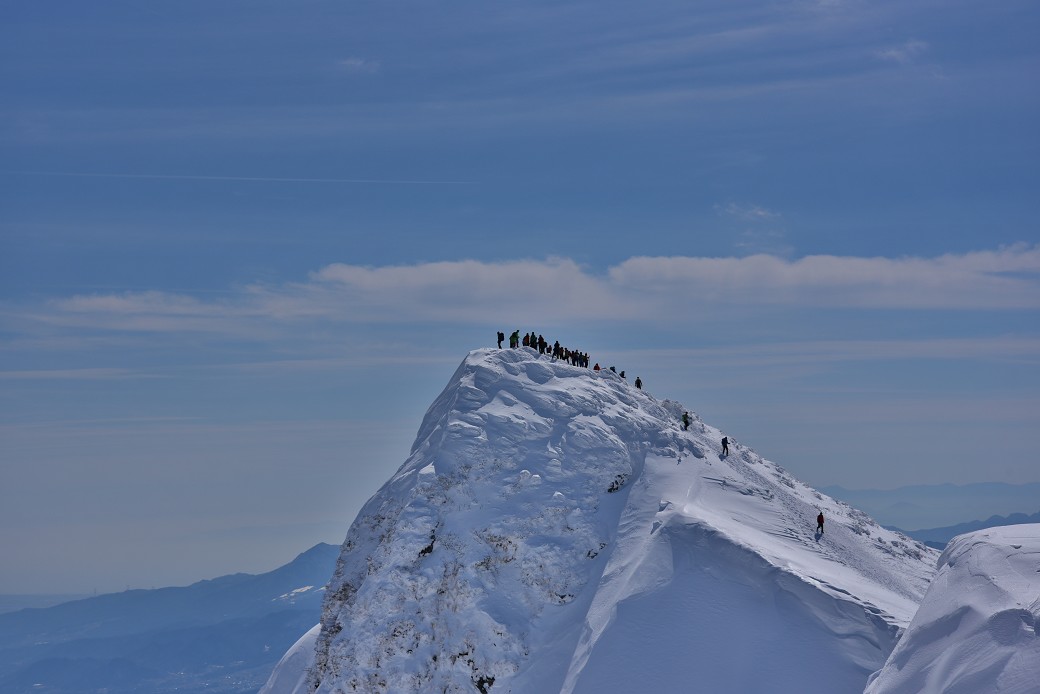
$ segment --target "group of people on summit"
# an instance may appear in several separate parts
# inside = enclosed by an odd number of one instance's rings
[[[574,366],[589,368],[591,361],[589,354],[578,350],[573,350],[561,346],[558,340],[550,346],[543,336],[532,331],[521,336],[519,330],[515,330],[509,337],[509,347],[513,349],[521,346],[536,349],[540,355],[549,354],[553,360],[561,360]],[[502,344],[506,337],[502,331],[497,331],[497,348],[502,349]],[[636,377],[634,384],[638,389],[642,389],[642,378]],[[602,371],[600,366],[597,362],[592,368],[595,372]],[[610,365],[609,370],[618,373],[615,367]],[[626,378],[625,371],[619,373],[622,378]]]
[[[509,347],[514,349],[522,346],[537,349],[540,354],[550,354],[554,360],[562,360],[574,366],[588,367],[590,360],[589,354],[561,346],[558,340],[550,346],[543,336],[532,331],[521,336],[519,330],[515,330],[509,337]],[[501,349],[505,336],[501,330],[497,332],[497,347]]]
[[[550,354],[554,361],[558,359],[575,366],[588,368],[591,361],[589,354],[561,346],[558,340],[550,346],[543,336],[532,331],[521,336],[519,328],[509,335],[509,348],[514,349],[522,346],[537,349],[540,355]],[[498,349],[502,349],[502,344],[506,337],[502,331],[498,331],[496,336]],[[637,376],[634,382],[635,387],[641,390],[643,385],[641,378]],[[592,368],[597,372],[602,370],[598,362]],[[608,370],[618,373],[614,366],[610,366]],[[627,378],[623,369],[619,374],[623,378]]]

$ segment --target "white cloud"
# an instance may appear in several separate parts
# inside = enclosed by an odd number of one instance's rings
[[[868,258],[818,255],[789,261],[775,256],[757,255],[741,258],[641,257],[629,259],[610,270],[611,285],[619,291],[666,295],[682,292],[705,301],[727,304],[843,307],[847,308],[986,309],[1040,309],[1040,247],[1020,245],[1003,249],[929,258]]]
[[[378,72],[380,68],[379,61],[366,59],[354,56],[338,61],[338,67],[345,71],[355,73],[370,74]]]
[[[877,51],[875,55],[883,60],[905,64],[913,62],[929,49],[929,45],[925,42],[917,40],[909,40],[897,46],[891,46]]]
[[[148,333],[171,333],[255,334],[264,327],[254,319],[260,316],[270,318],[270,312],[250,299],[247,292],[232,292],[217,300],[206,300],[175,293],[155,291],[78,295],[50,302],[44,309],[35,311],[28,317],[47,325],[79,328]]]
[[[317,270],[305,282],[245,287],[213,299],[158,292],[74,296],[22,314],[53,327],[154,333],[225,334],[264,339],[307,327],[354,323],[497,324],[505,317],[519,325],[612,320],[672,323],[678,309],[686,313],[739,306],[755,311],[779,308],[831,307],[853,309],[1032,310],[1040,308],[1040,246],[1022,245],[993,250],[933,257],[873,258],[818,255],[791,260],[765,253],[743,257],[632,257],[599,275],[566,258],[496,262],[469,260],[375,267],[335,263]]]
[[[544,261],[524,260],[492,263],[468,260],[373,268],[341,264],[330,265],[313,274],[311,284],[300,286],[305,301],[317,295],[338,305],[348,299],[356,315],[372,320],[395,320],[401,318],[482,322],[504,314],[516,316],[518,320],[562,319],[570,316],[603,317],[634,308],[622,297],[616,295],[602,278],[594,276],[570,259],[551,258]]]

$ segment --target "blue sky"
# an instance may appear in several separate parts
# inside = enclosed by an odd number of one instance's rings
[[[1039,480],[1040,384],[1040,89],[1040,9],[1032,2],[450,2],[63,2],[8,3],[0,12],[0,547],[5,560],[0,592],[107,590],[183,583],[232,571],[269,569],[317,541],[339,542],[360,505],[404,460],[422,415],[469,349],[491,345],[495,330],[537,330],[643,379],[653,395],[676,399],[812,484],[886,488],[919,483]]]

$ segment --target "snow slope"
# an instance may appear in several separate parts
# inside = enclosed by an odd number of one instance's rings
[[[306,681],[310,669],[314,662],[314,647],[322,625],[317,624],[296,641],[280,660],[267,682],[257,694],[274,694],[281,692],[305,691]]]
[[[313,656],[276,671],[271,682],[297,682],[302,669],[311,670],[306,685],[268,689],[270,694],[292,691],[590,693],[648,691],[804,692],[861,692],[868,675],[880,667],[913,614],[934,571],[937,552],[877,525],[868,516],[809,488],[750,449],[731,442],[729,457],[721,455],[721,432],[695,417],[689,431],[680,430],[681,404],[658,400],[611,372],[574,367],[522,349],[471,351],[428,411],[406,463],[362,509],[349,532],[327,597]],[[816,514],[821,508],[827,519],[825,536],[814,536]]]
[[[959,536],[950,542],[940,558],[939,570],[914,619],[883,669],[872,678],[866,694],[918,694],[922,693],[967,694],[1038,694],[1040,686],[1040,523],[993,528]]]

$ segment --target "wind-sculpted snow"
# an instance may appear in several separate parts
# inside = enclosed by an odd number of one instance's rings
[[[962,535],[952,539],[939,560],[939,570],[909,628],[885,665],[872,679],[867,694],[913,694],[939,692],[946,694],[1036,694],[1040,688],[1040,523],[993,528]]]
[[[938,554],[811,489],[744,446],[731,442],[729,457],[721,456],[721,432],[694,416],[689,431],[680,430],[681,406],[637,389],[612,372],[573,367],[525,349],[472,351],[428,411],[407,462],[361,510],[349,532],[327,597],[307,684],[299,692],[631,692],[636,691],[861,692],[868,674],[881,666],[924,592]],[[827,516],[825,536],[813,536],[818,510]]]

